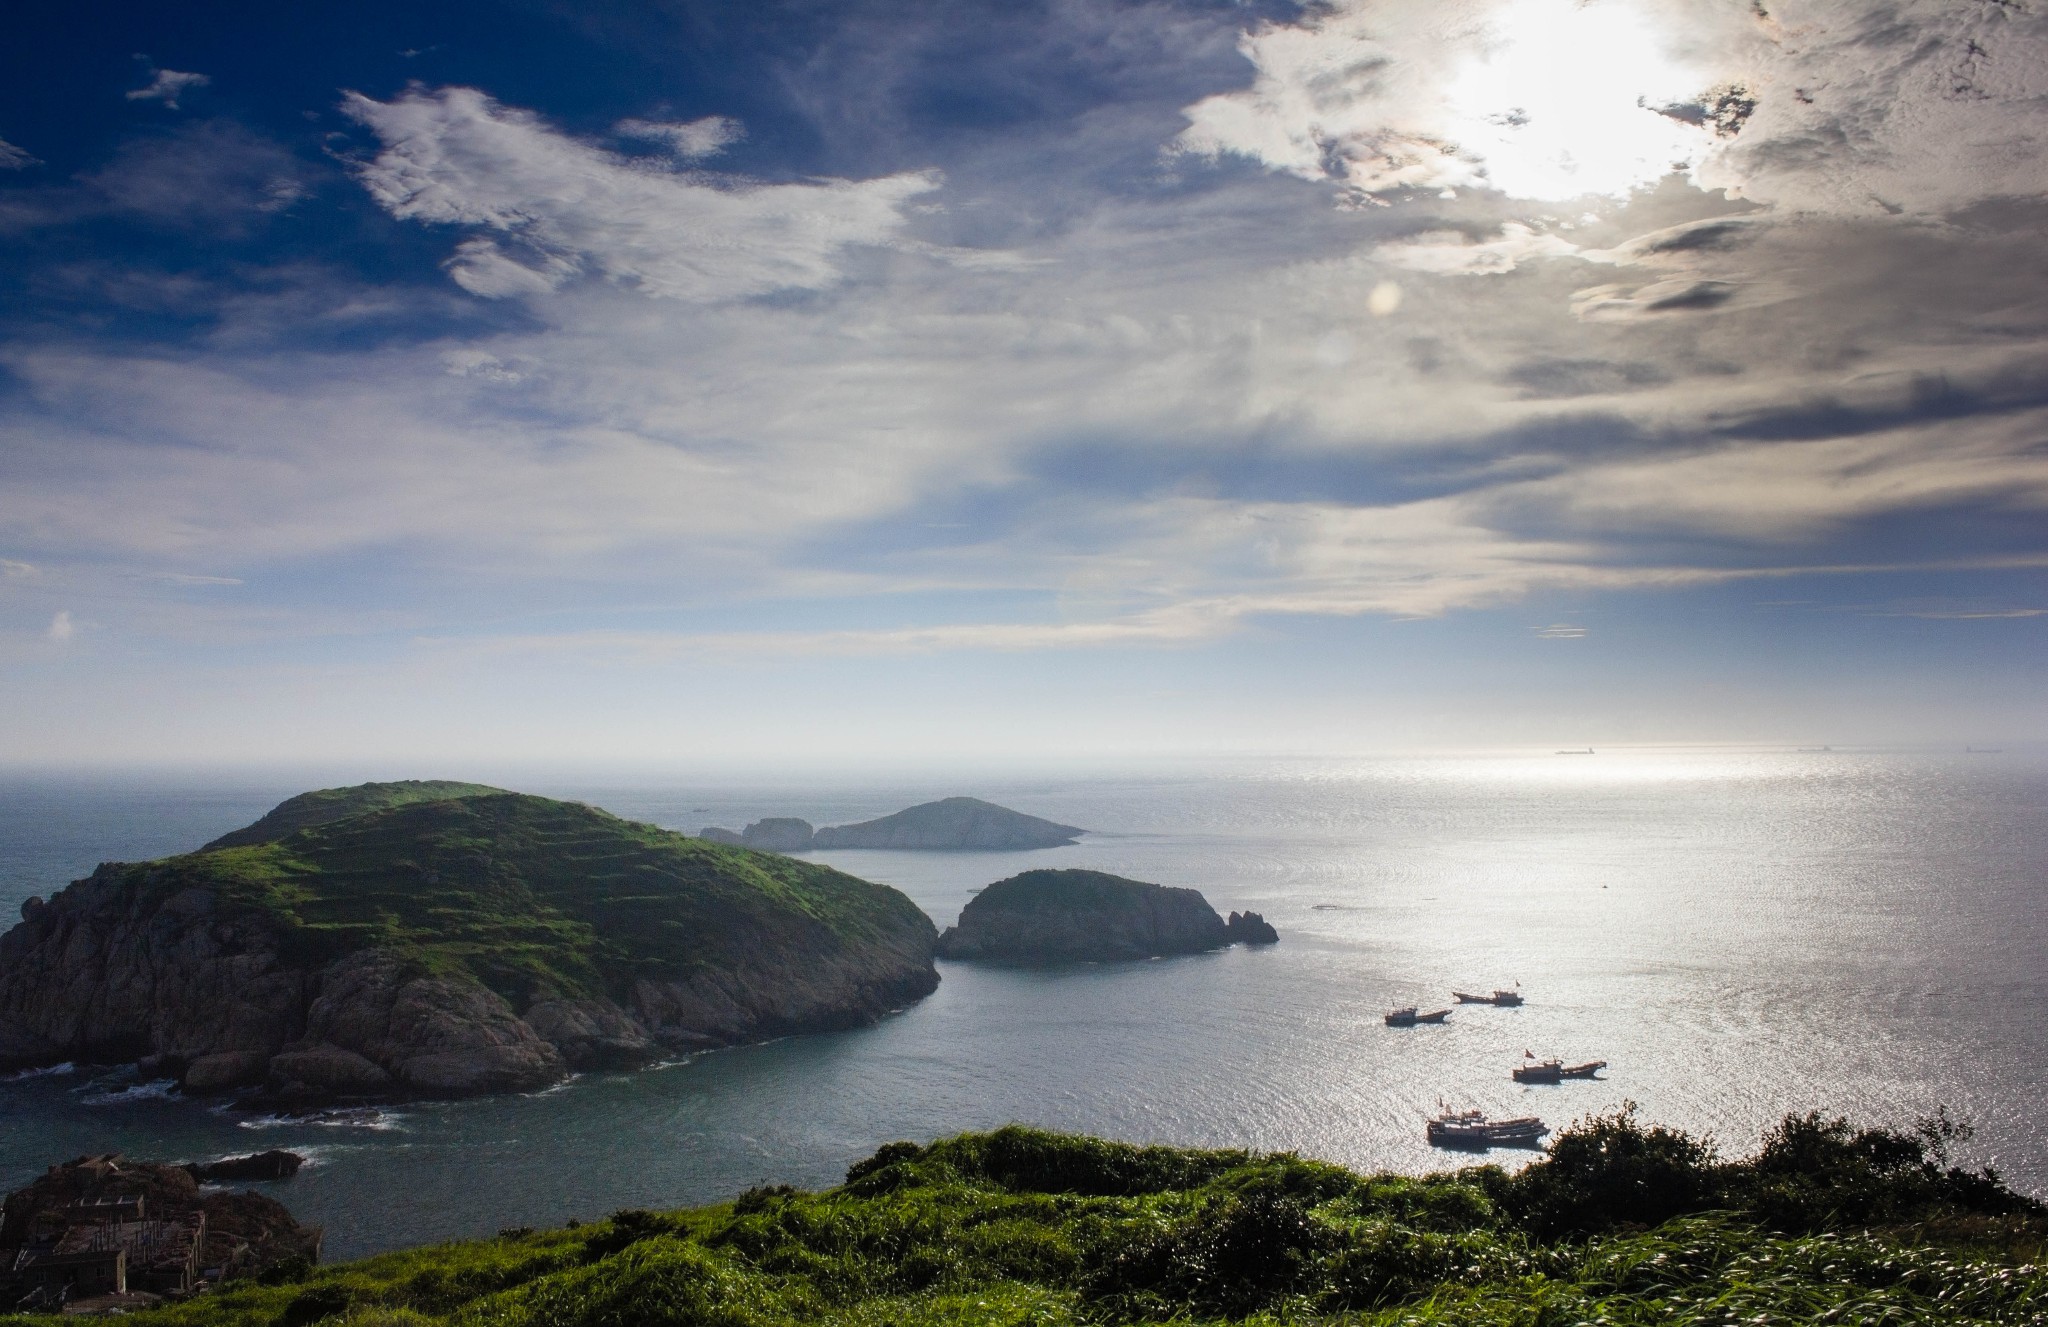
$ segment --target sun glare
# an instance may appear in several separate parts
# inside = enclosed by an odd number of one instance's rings
[[[1498,9],[1481,50],[1452,79],[1445,93],[1452,115],[1452,138],[1461,153],[1480,162],[1491,185],[1514,197],[1558,201],[1589,195],[1618,195],[1696,161],[1708,144],[1707,132],[1652,110],[1700,95],[1710,78],[1673,60],[1641,14],[1620,3],[1583,3],[1572,0],[1511,0]]]

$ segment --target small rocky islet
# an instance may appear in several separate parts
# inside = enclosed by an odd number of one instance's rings
[[[938,957],[1016,965],[1033,965],[1130,960],[1208,952],[1234,944],[1271,944],[1279,940],[1276,930],[1255,912],[1219,915],[1199,891],[1144,882],[1095,871],[1076,869],[1041,869],[1022,873],[987,886],[963,908],[958,924],[940,935]]]

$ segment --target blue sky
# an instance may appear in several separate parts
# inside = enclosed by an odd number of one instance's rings
[[[1339,0],[1316,8],[1203,0],[43,7],[14,21],[0,108],[0,757],[22,763],[290,760],[903,761],[1680,741],[1959,743],[2048,738],[2048,247],[2048,11],[2012,0]]]

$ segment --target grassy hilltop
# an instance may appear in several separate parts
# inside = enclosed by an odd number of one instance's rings
[[[436,1323],[529,1327],[937,1327],[941,1324],[1151,1324],[1200,1322],[1551,1325],[2040,1323],[2048,1319],[2043,1210],[1995,1180],[1946,1165],[1947,1131],[1937,1125],[1919,1136],[1860,1130],[1811,1116],[1788,1118],[1749,1160],[1721,1164],[1705,1143],[1618,1114],[1561,1133],[1551,1156],[1512,1176],[1490,1166],[1419,1178],[1362,1175],[1297,1157],[1136,1147],[1021,1128],[882,1149],[828,1193],[756,1189],[727,1205],[674,1213],[623,1211],[594,1224],[391,1254],[277,1284],[245,1287],[137,1315],[149,1327],[416,1327]]]
[[[249,910],[282,927],[291,956],[315,964],[369,947],[403,952],[429,971],[470,975],[518,1005],[537,992],[620,998],[639,977],[672,978],[724,967],[743,956],[728,951],[734,944],[757,944],[761,929],[853,943],[882,939],[892,927],[921,924],[922,916],[904,894],[829,868],[693,839],[580,804],[462,784],[379,784],[304,795],[198,853],[124,868],[132,889],[165,898],[192,887],[211,891],[225,910]]]

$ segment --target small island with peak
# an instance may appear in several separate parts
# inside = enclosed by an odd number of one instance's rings
[[[737,832],[719,827],[704,827],[697,837],[718,843],[784,853],[833,848],[976,851],[1027,850],[1071,845],[1085,831],[969,797],[953,797],[918,805],[878,819],[843,826],[815,828],[802,819],[782,817],[762,819]]]
[[[1128,960],[1206,952],[1236,943],[1267,944],[1278,942],[1277,932],[1256,912],[1220,916],[1199,891],[1138,881],[1096,871],[1043,869],[1026,872],[988,885],[962,911],[958,924],[942,933],[936,951],[941,958],[1036,966],[1075,962]]]

